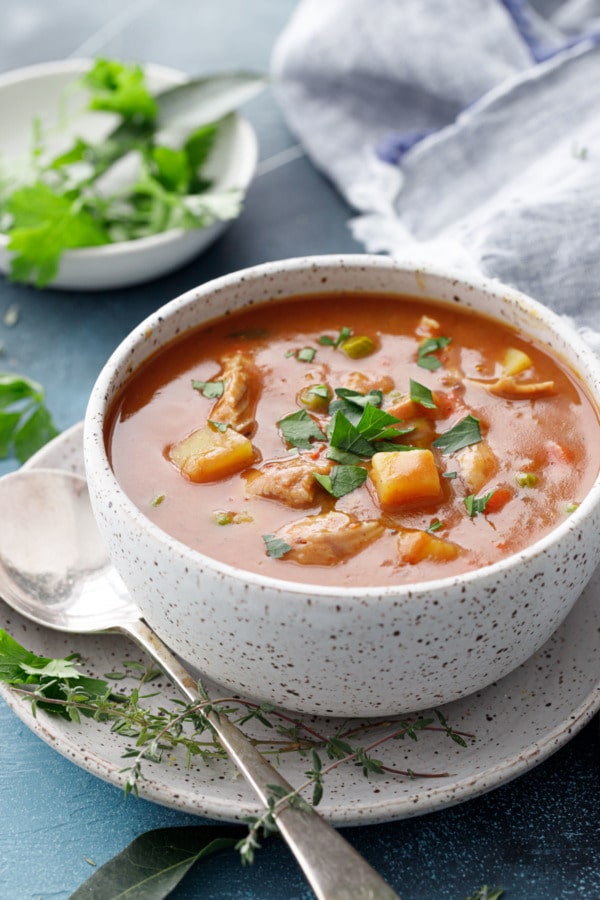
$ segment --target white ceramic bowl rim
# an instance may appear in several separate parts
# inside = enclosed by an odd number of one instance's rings
[[[407,260],[367,254],[348,254],[300,257],[268,262],[221,276],[192,289],[165,304],[140,323],[117,347],[104,366],[91,393],[85,420],[86,465],[101,466],[110,487],[119,494],[126,512],[160,544],[173,546],[189,562],[234,578],[242,577],[248,584],[304,596],[308,593],[324,602],[351,596],[384,602],[389,597],[410,599],[416,592],[441,593],[450,585],[471,584],[484,576],[499,575],[519,562],[533,561],[560,542],[563,536],[575,529],[584,529],[588,512],[600,503],[600,471],[588,493],[566,520],[533,544],[496,562],[465,573],[421,582],[375,586],[343,587],[316,585],[265,576],[221,562],[190,547],[170,535],[145,516],[122,489],[110,465],[99,423],[103,423],[112,380],[116,371],[124,371],[132,349],[174,312],[196,302],[199,297],[236,285],[241,280],[258,280],[284,272],[320,269],[324,267],[371,268],[402,270],[454,282],[457,290],[464,287],[516,301],[522,309],[535,314],[569,339],[585,363],[598,374],[600,385],[600,360],[571,325],[551,310],[521,292],[498,281],[482,276],[461,273],[431,264],[416,266]]]

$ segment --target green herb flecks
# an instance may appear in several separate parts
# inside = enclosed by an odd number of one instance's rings
[[[36,382],[23,376],[10,374],[0,374],[0,459],[13,454],[19,462],[24,462],[47,442],[58,434],[51,415],[44,402],[45,394],[43,387]]]
[[[414,402],[428,409],[437,409],[437,405],[435,401],[431,390],[425,386],[411,379],[410,380],[410,399]]]
[[[265,534],[262,536],[265,543],[267,554],[269,557],[277,559],[282,558],[293,548],[282,539],[273,534]]]
[[[331,396],[328,386],[324,384],[313,384],[301,391],[298,398],[299,402],[314,412],[322,412],[327,410]]]
[[[368,475],[367,471],[364,467],[353,465],[338,465],[334,467],[329,475],[318,474],[314,473],[314,478],[334,497],[339,498],[353,491],[362,485],[366,480]]]
[[[434,338],[426,338],[419,346],[417,352],[417,364],[421,367],[428,370],[433,371],[441,367],[443,363],[436,354],[438,351],[443,349],[450,344],[451,338],[441,336]]]
[[[192,384],[193,389],[198,390],[206,399],[219,399],[223,394],[225,386],[225,381],[204,381],[193,379]]]
[[[433,445],[439,449],[445,454],[451,453],[473,444],[479,443],[482,439],[479,419],[469,414],[457,423],[449,430],[433,441]]]
[[[443,522],[438,519],[434,519],[427,528],[426,533],[433,534],[443,528]]]
[[[485,513],[488,504],[495,492],[492,491],[479,498],[472,494],[464,498],[464,504],[468,514],[472,518],[479,514]]]
[[[326,441],[325,435],[306,410],[299,410],[284,417],[277,423],[285,440],[293,447],[301,449],[309,449],[314,441]]]
[[[332,337],[328,335],[321,335],[318,339],[318,343],[323,346],[329,346],[336,349],[352,335],[352,329],[344,325],[336,337]]]

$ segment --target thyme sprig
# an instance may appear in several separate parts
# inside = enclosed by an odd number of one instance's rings
[[[123,758],[132,762],[120,771],[125,775],[125,794],[138,795],[140,783],[145,779],[144,763],[160,763],[176,752],[184,752],[186,765],[190,767],[195,756],[204,761],[227,758],[210,722],[209,715],[225,715],[239,727],[256,722],[264,729],[264,735],[249,738],[265,756],[272,756],[276,765],[285,754],[299,754],[307,759],[306,780],[291,792],[273,784],[267,807],[261,814],[250,818],[248,835],[238,843],[238,849],[244,862],[251,862],[263,836],[277,830],[276,817],[285,806],[302,806],[310,803],[302,795],[311,791],[310,805],[318,806],[324,794],[326,777],[342,765],[354,765],[367,778],[388,774],[409,779],[448,778],[449,772],[424,772],[398,768],[385,763],[374,755],[377,749],[390,742],[408,739],[416,742],[423,732],[440,732],[463,748],[474,735],[455,730],[439,709],[427,715],[361,721],[347,720],[337,724],[333,733],[327,734],[314,723],[301,720],[266,703],[261,704],[234,697],[210,699],[202,683],[198,683],[199,699],[190,704],[176,698],[153,709],[147,703],[162,692],[143,690],[162,673],[152,666],[129,660],[124,661],[125,672],[109,672],[104,677],[114,682],[133,677],[137,681],[130,693],[114,693],[108,681],[87,677],[74,664],[77,654],[59,660],[36,656],[0,629],[0,681],[10,684],[14,692],[31,701],[34,716],[40,710],[79,723],[84,716],[109,725],[112,732],[134,742],[123,751]]]

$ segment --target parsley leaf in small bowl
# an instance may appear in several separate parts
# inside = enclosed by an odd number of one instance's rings
[[[226,73],[192,80],[172,69],[100,59],[93,62],[75,60],[37,65],[0,76],[0,270],[16,281],[69,289],[97,290],[131,285],[162,275],[185,263],[207,247],[239,213],[256,164],[257,146],[253,129],[235,110],[264,87],[265,77],[250,72]]]

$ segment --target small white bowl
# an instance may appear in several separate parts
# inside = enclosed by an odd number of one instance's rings
[[[90,291],[125,287],[147,281],[170,272],[188,262],[209,246],[231,223],[215,222],[206,228],[187,231],[175,229],[147,237],[95,247],[70,250],[63,254],[57,275],[49,287]],[[60,99],[63,92],[91,67],[92,60],[67,60],[40,64],[0,74],[0,159],[23,159],[30,151],[34,118],[40,118],[51,141],[53,128],[60,120]],[[236,114],[229,127],[222,129],[206,169],[217,190],[237,188],[245,192],[254,175],[258,153],[256,134],[248,121]],[[65,148],[76,133],[90,139],[100,139],[114,127],[114,116],[96,113],[77,115],[77,121],[62,129],[56,149]],[[144,65],[151,93],[185,82],[188,76],[177,70],[159,65]],[[85,95],[82,89],[72,88],[66,96],[67,107],[78,111],[84,107]],[[11,255],[7,248],[8,237],[0,233],[0,272],[9,273]]]
[[[600,407],[600,361],[563,319],[512,288],[484,279],[465,280],[433,267],[419,268],[383,257],[358,255],[342,257],[318,257],[274,262],[222,277],[184,294],[153,314],[128,336],[107,362],[92,392],[85,421],[84,452],[90,494],[97,520],[113,561],[148,620],[173,650],[202,672],[233,691],[305,713],[357,716],[387,715],[441,705],[476,691],[508,674],[538,650],[562,622],[600,562],[600,476],[574,513],[542,540],[499,562],[462,575],[414,584],[350,588],[304,585],[257,575],[221,563],[187,547],[162,531],[137,509],[119,485],[109,464],[104,435],[110,403],[131,375],[157,349],[194,326],[253,303],[268,303],[290,295],[345,291],[402,294],[442,300],[492,316],[541,341],[572,365]]]

